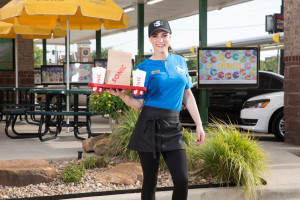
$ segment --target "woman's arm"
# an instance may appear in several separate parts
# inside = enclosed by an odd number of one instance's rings
[[[106,91],[111,94],[115,96],[117,96],[121,98],[124,102],[127,105],[135,110],[139,111],[140,109],[141,111],[144,101],[144,99],[137,99],[130,96],[125,93],[125,90],[121,90],[115,89],[117,90],[111,89],[107,89]]]
[[[205,133],[203,129],[202,123],[198,109],[194,96],[191,90],[192,89],[187,89],[184,91],[183,102],[186,106],[190,114],[196,125],[197,139],[196,145],[198,146],[199,145],[204,142],[205,134]]]

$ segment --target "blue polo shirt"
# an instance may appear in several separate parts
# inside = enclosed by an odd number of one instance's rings
[[[137,98],[141,98],[145,99],[144,106],[148,106],[160,108],[180,111],[182,106],[183,94],[185,89],[190,89],[192,85],[191,81],[189,77],[188,72],[187,65],[184,58],[180,56],[173,54],[169,53],[168,57],[164,60],[152,60],[148,58],[143,62],[139,64],[136,68],[141,70],[146,71],[146,77],[144,87],[147,87],[147,93],[143,96]]]

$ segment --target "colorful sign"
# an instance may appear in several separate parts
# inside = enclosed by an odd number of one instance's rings
[[[42,65],[41,68],[42,80],[42,84],[62,84],[63,82],[63,76],[64,70],[63,72],[63,67],[58,65]]]
[[[92,67],[94,67],[94,63],[70,63],[69,76],[69,82],[72,83],[88,83],[92,82]],[[64,64],[64,78],[65,84],[67,81],[67,71],[66,64]]]
[[[41,84],[41,69],[40,68],[36,68],[35,70],[34,68],[34,84]]]
[[[274,14],[275,31],[274,31],[275,33],[279,32],[283,32],[284,30],[284,15],[282,14]]]
[[[198,87],[202,88],[231,87],[258,87],[258,73],[259,53],[258,48],[199,48],[198,51]]]

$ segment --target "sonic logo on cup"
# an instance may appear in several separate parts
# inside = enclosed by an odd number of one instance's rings
[[[137,78],[137,86],[140,86],[141,84],[141,77],[139,75]]]
[[[112,80],[115,84],[117,81],[121,76],[125,70],[126,68],[127,67],[123,65],[118,69],[117,73],[114,74]]]
[[[96,74],[97,78],[97,83],[101,83],[101,73],[98,73]]]

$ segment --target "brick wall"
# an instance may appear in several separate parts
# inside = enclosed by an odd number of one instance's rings
[[[33,40],[25,40],[20,37],[18,39],[18,69],[19,67],[18,73],[19,79],[18,77],[19,87],[33,87],[34,83],[34,65],[33,44]],[[15,85],[15,71],[0,71],[0,87],[14,87]],[[10,1],[11,0],[1,0],[0,3],[0,7],[4,6],[6,3]]]
[[[284,2],[284,53],[285,69],[284,74],[285,78],[284,83],[284,89],[285,95],[284,104],[285,126],[285,139],[286,143],[300,145],[300,47],[300,14],[299,10],[300,6],[300,1],[286,0]]]

